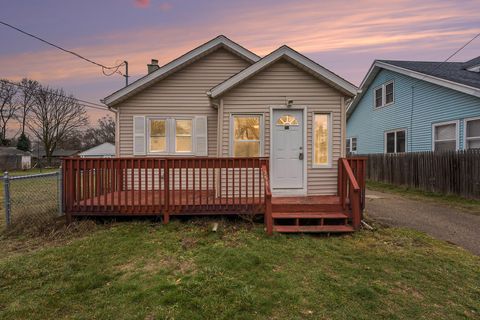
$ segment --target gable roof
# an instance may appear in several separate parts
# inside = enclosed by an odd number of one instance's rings
[[[0,156],[29,156],[32,154],[29,152],[23,151],[18,149],[15,147],[0,147]]]
[[[357,92],[357,87],[334,73],[285,45],[284,45],[245,69],[228,79],[214,87],[206,93],[212,98],[216,98],[245,80],[249,78],[280,59],[284,58],[310,73],[326,82],[337,89],[349,96],[355,96]]]
[[[452,89],[464,93],[478,97],[480,97],[480,72],[469,71],[468,69],[477,66],[480,62],[480,57],[478,57],[466,62],[434,62],[412,61],[382,60],[375,60],[360,86],[360,92],[350,104],[347,110],[347,117],[352,113],[370,85],[373,81],[378,73],[383,69],[389,70],[421,80]]]
[[[81,156],[85,157],[94,156],[115,156],[115,145],[111,143],[107,142],[98,145],[79,153],[78,155]]]
[[[480,73],[468,71],[468,68],[475,66],[475,61],[465,63],[463,62],[448,62],[444,63],[438,62],[429,62],[405,61],[379,60],[380,61],[392,65],[436,77],[468,86],[480,89]],[[478,64],[480,64],[480,56],[478,59]]]
[[[260,60],[260,57],[226,37],[226,36],[221,35],[199,46],[176,59],[166,64],[155,71],[139,79],[127,86],[115,92],[101,100],[102,102],[111,107],[127,98],[137,92],[149,86],[175,72],[181,69],[190,63],[220,48],[224,48],[234,53],[244,59],[252,63]]]
[[[464,64],[463,68],[468,70],[469,69],[475,67],[480,67],[480,56],[477,57],[472,59],[464,63]]]

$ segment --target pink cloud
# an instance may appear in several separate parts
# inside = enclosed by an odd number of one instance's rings
[[[139,8],[145,8],[149,7],[150,3],[150,0],[135,0],[134,3],[135,6]]]
[[[163,2],[161,3],[160,3],[159,7],[160,11],[165,12],[170,11],[173,7],[173,5],[169,2]]]

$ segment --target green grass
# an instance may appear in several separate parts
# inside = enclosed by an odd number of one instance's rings
[[[480,258],[460,249],[417,232],[401,229],[380,229],[376,232],[362,231],[351,236],[331,237],[276,235],[268,238],[260,226],[253,227],[242,223],[221,221],[218,233],[210,232],[212,222],[184,222],[174,221],[167,226],[144,222],[121,223],[106,227],[98,226],[96,231],[86,236],[30,250],[15,251],[19,246],[14,239],[4,239],[0,246],[0,319],[305,319],[478,319],[480,315]]]
[[[438,193],[430,192],[412,188],[401,186],[397,186],[390,184],[380,182],[372,181],[367,181],[367,188],[371,190],[392,193],[410,197],[411,198],[419,200],[433,201],[470,211],[473,213],[480,214],[480,200],[468,199],[459,196],[453,195],[446,195]]]

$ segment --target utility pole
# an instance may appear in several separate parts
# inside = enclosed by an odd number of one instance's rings
[[[126,82],[125,86],[128,86],[128,77],[129,79],[128,70],[128,62],[126,61],[124,61],[125,67],[125,76],[124,74],[125,80],[125,84]]]

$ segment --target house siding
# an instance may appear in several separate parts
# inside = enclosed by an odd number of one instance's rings
[[[133,156],[133,115],[180,117],[184,116],[193,117],[199,115],[206,115],[208,120],[208,156],[217,156],[217,110],[212,107],[206,92],[211,88],[247,67],[250,63],[225,49],[220,48],[194,62],[186,67],[138,93],[117,105],[119,122],[118,129],[118,150],[119,156]]]
[[[262,114],[264,122],[264,155],[268,157],[270,150],[270,107],[285,105],[286,100],[294,100],[293,106],[306,107],[307,113],[307,191],[308,195],[325,194],[337,194],[337,161],[342,151],[342,94],[325,83],[283,59],[274,63],[248,80],[229,91],[222,97],[223,103],[223,119],[220,127],[222,131],[221,156],[230,156],[230,119],[233,114],[243,113]],[[312,121],[315,112],[322,113],[332,113],[332,168],[312,168]]]
[[[480,99],[476,97],[447,88],[384,69],[380,71],[359,102],[356,108],[349,118],[347,125],[347,137],[357,137],[357,154],[384,153],[384,133],[391,130],[404,128],[407,132],[407,151],[412,152],[428,151],[432,150],[432,125],[435,123],[459,120],[459,149],[464,148],[464,119],[480,116]],[[380,85],[394,79],[394,103],[378,109],[374,109],[373,102],[373,90]]]

